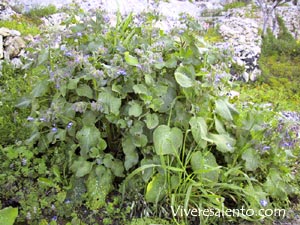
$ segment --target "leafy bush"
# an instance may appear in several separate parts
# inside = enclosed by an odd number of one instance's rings
[[[22,206],[27,204],[34,205],[50,218],[55,214],[49,207],[50,202],[59,210],[55,211],[62,218],[72,214],[74,208],[80,208],[88,214],[93,212],[94,219],[104,219],[98,209],[106,209],[114,189],[118,189],[127,205],[131,204],[131,211],[137,213],[129,216],[159,216],[193,224],[202,222],[213,223],[223,222],[223,218],[201,216],[194,218],[172,214],[172,210],[182,207],[186,210],[196,208],[219,210],[246,207],[258,210],[263,207],[272,208],[288,206],[290,195],[298,194],[298,184],[292,172],[294,161],[292,153],[279,145],[277,136],[265,136],[268,118],[264,111],[251,106],[240,113],[224,94],[229,79],[223,71],[229,69],[224,66],[228,56],[209,46],[202,38],[197,36],[193,26],[181,31],[175,29],[169,33],[153,28],[153,17],[140,18],[142,26],[133,23],[135,18],[131,15],[125,18],[118,15],[116,27],[109,27],[107,18],[99,12],[94,20],[82,15],[81,22],[69,27],[71,31],[63,34],[60,48],[40,48],[32,69],[43,67],[40,77],[32,91],[30,98],[24,99],[19,104],[31,103],[30,121],[33,133],[27,141],[28,147],[21,146],[20,148],[7,147],[1,151],[5,158],[4,171],[8,170],[11,163],[15,160],[14,169],[30,179],[19,186],[50,191],[45,199],[41,193],[39,201],[33,191],[30,199],[27,203],[21,202]],[[72,202],[71,209],[66,210],[63,202],[68,199]],[[244,216],[245,220],[259,220],[268,218]],[[113,220],[107,217],[106,224],[114,224]],[[33,208],[27,208],[21,213],[27,212]],[[15,180],[19,176],[10,174]],[[4,174],[2,182],[8,178]],[[114,208],[114,204],[110,208],[110,213]],[[28,169],[29,165],[36,169]],[[25,166],[23,158],[27,159]],[[0,193],[5,196],[10,194]]]
[[[234,1],[234,2],[226,4],[225,6],[224,4],[224,11],[227,11],[231,9],[237,8],[241,8],[246,6],[247,4],[247,2],[245,1]]]
[[[57,11],[57,9],[55,5],[50,5],[46,6],[41,6],[30,9],[27,13],[26,11],[23,16],[30,20],[35,22],[36,24],[40,24],[42,23],[41,19],[42,17],[46,17],[56,13]]]
[[[269,84],[271,89],[275,91],[280,90],[284,87],[286,94],[286,98],[289,98],[289,96],[293,99],[297,98],[297,94],[298,94],[300,90],[298,85],[300,77],[299,69],[300,61],[300,45],[287,30],[282,19],[278,17],[279,26],[280,30],[277,39],[269,30],[263,40],[261,56],[259,60],[259,64],[262,71],[262,79]],[[276,99],[270,99],[271,102]]]
[[[25,108],[20,109],[15,106],[20,98],[30,92],[32,83],[30,77],[25,77],[25,72],[19,69],[15,69],[12,65],[6,62],[2,62],[2,69],[0,73],[0,124],[1,128],[0,133],[1,138],[0,141],[0,145],[5,145],[14,144],[15,142],[25,140],[28,136],[30,132],[30,128],[24,126],[26,119],[30,112],[30,110]]]
[[[41,32],[38,27],[35,23],[23,17],[16,17],[12,20],[1,20],[0,23],[0,27],[5,27],[9,29],[16,30],[17,30],[23,35],[36,35],[40,33]]]

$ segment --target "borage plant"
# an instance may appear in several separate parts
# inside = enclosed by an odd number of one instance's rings
[[[131,202],[134,194],[143,196],[148,203],[156,206],[168,204],[169,216],[172,210],[182,206],[186,210],[196,207],[214,209],[248,207],[260,209],[262,200],[269,202],[268,207],[274,207],[273,202],[287,201],[289,194],[295,192],[288,164],[282,165],[282,161],[287,162],[287,154],[274,146],[266,151],[260,151],[257,147],[264,137],[263,116],[258,116],[261,112],[249,110],[241,115],[223,94],[229,76],[217,70],[230,58],[210,46],[189,27],[179,33],[174,29],[170,34],[153,27],[154,18],[146,20],[141,28],[133,23],[134,15],[123,18],[118,14],[116,26],[110,28],[106,17],[100,13],[94,18],[81,17],[83,21],[69,27],[71,31],[62,37],[61,48],[48,48],[41,51],[34,66],[43,67],[45,71],[31,94],[32,117],[33,133],[28,143],[37,147],[42,155],[51,148],[59,149],[66,160],[61,173],[68,177],[69,190],[67,196],[71,199],[86,201],[86,206],[93,210],[105,206],[107,195],[121,184],[120,189],[123,193],[130,188],[131,192],[125,199]],[[196,220],[213,221],[217,218],[199,216]],[[176,221],[180,221],[189,215],[173,215]],[[239,216],[253,221],[262,218],[260,217]],[[272,187],[274,183],[279,186],[276,193]],[[280,154],[279,159],[272,162]]]

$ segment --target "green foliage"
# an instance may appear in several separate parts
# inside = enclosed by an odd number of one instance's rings
[[[293,111],[297,111],[299,107],[300,101],[299,94],[295,94],[295,93],[290,87],[295,84],[287,80],[276,78],[272,78],[269,84],[262,82],[257,82],[253,84],[243,84],[234,89],[240,93],[239,102],[252,102],[258,104],[271,104],[275,111],[280,111],[284,110]],[[273,97],[276,96],[276,98]]]
[[[35,22],[39,23],[41,22],[40,18],[48,16],[56,13],[57,11],[57,9],[55,5],[50,5],[52,4],[45,6],[41,6],[30,9],[29,11],[24,13],[24,17],[25,16],[33,21],[37,21]]]
[[[209,27],[207,31],[204,34],[204,40],[208,41],[210,43],[214,43],[221,42],[223,39],[219,32],[219,27],[217,26],[213,27]]]
[[[5,27],[9,29],[16,30],[17,30],[23,35],[36,35],[40,33],[41,32],[36,24],[29,20],[24,17],[17,17],[12,20],[1,20],[0,23],[0,27]]]
[[[30,76],[26,77],[24,71],[20,69],[16,69],[10,64],[6,62],[2,62],[2,70],[0,74],[0,128],[1,126],[0,134],[1,138],[0,141],[0,145],[6,145],[13,144],[16,142],[24,140],[28,137],[30,131],[28,127],[24,126],[26,122],[26,119],[30,112],[30,110],[26,108],[17,108],[16,105],[21,97],[27,96],[25,95],[30,92],[31,88],[31,80]]]
[[[237,8],[241,8],[246,6],[248,4],[244,1],[234,1],[234,2],[226,4],[225,6],[224,4],[224,11],[227,11],[231,9]]]
[[[127,224],[130,225],[137,225],[154,224],[167,225],[171,224],[169,222],[158,218],[141,218],[139,219],[135,219],[131,221],[131,222]]]
[[[299,71],[300,61],[300,45],[293,37],[288,31],[283,22],[282,18],[278,17],[278,21],[280,30],[277,39],[269,30],[265,37],[263,37],[262,53],[259,62],[262,72],[262,76],[263,80],[269,84],[268,94],[261,97],[265,99],[263,101],[267,100],[274,103],[274,105],[279,105],[281,109],[286,108],[295,108],[294,104],[298,104],[299,100],[298,98],[300,89],[298,84],[300,81],[300,75]],[[272,94],[276,94],[277,98],[273,98]]]
[[[243,72],[245,71],[245,66],[239,65],[238,63],[232,62],[231,65],[231,72],[232,74],[236,74],[240,75],[244,73]]]

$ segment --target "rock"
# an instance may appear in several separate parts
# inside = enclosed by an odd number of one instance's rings
[[[11,32],[8,28],[2,27],[0,29],[0,35],[4,37],[11,36]]]
[[[1,0],[0,5],[0,20],[9,20],[12,16],[17,14],[10,6],[7,2],[8,1],[2,0]]]
[[[5,58],[10,59],[18,56],[22,49],[26,47],[26,44],[24,40],[20,37],[16,36],[17,37],[10,37],[5,41],[4,46],[6,46],[5,51]]]
[[[242,75],[243,78],[245,82],[248,82],[249,81],[249,77],[250,77],[248,72],[245,71]]]

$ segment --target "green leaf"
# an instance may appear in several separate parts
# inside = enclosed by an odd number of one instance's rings
[[[159,124],[159,120],[157,114],[153,113],[153,114],[150,113],[146,115],[146,119],[145,122],[147,126],[148,129],[153,129]]]
[[[204,118],[202,117],[192,117],[189,122],[189,124],[190,124],[193,137],[197,144],[198,144],[203,148],[205,148],[207,143],[208,137],[207,139],[208,130],[206,122]]]
[[[226,131],[222,122],[215,116],[214,118],[215,122],[215,128],[219,134],[225,134],[226,132]]]
[[[153,139],[155,150],[158,155],[166,155],[170,154],[171,155],[176,155],[178,150],[179,150],[182,145],[183,137],[182,131],[176,127],[172,128],[169,127],[165,125],[160,125],[160,126],[156,128],[153,134]]]
[[[1,210],[0,211],[0,223],[7,225],[13,225],[18,215],[18,208],[6,207],[8,208],[5,208]]]
[[[214,155],[210,152],[203,153],[199,151],[197,151],[192,153],[191,158],[191,166],[193,171],[197,174],[198,174],[199,179],[209,180],[214,182],[218,182],[219,172],[219,167],[217,163]]]
[[[149,93],[148,89],[147,88],[144,84],[137,84],[133,86],[133,89],[136,94],[141,94],[148,95]]]
[[[176,69],[175,74],[175,78],[178,84],[180,84],[180,86],[185,87],[185,88],[192,87],[194,82],[195,76],[195,70],[193,66],[191,65],[187,66],[181,66]]]
[[[234,152],[234,146],[236,142],[236,140],[226,134],[214,134],[210,133],[209,132],[208,137],[214,144],[216,144],[218,150],[222,152]]]
[[[133,144],[137,147],[145,147],[147,145],[148,141],[148,139],[146,135],[142,134],[137,134],[133,136]]]
[[[16,105],[17,108],[24,108],[28,107],[31,103],[31,99],[30,98],[22,97],[24,98],[20,99]]]
[[[191,79],[184,74],[183,73],[175,72],[175,78],[177,82],[181,87],[188,88],[193,86],[193,83]]]
[[[248,171],[255,171],[260,165],[260,159],[259,155],[255,149],[249,148],[242,154],[242,159],[246,161],[245,164],[245,169]]]
[[[121,99],[113,96],[112,94],[107,91],[99,93],[99,96],[98,101],[102,103],[103,105],[105,115],[106,114],[110,114],[110,112],[114,114],[115,115],[119,115],[119,112],[121,104]]]
[[[49,82],[46,80],[42,80],[44,81],[39,82],[32,91],[31,94],[34,98],[35,98],[39,97],[43,95],[47,92],[48,88],[48,86]]]
[[[110,191],[112,190],[113,186],[112,184],[113,180],[113,176],[110,170],[105,168],[104,166],[98,165],[95,170],[91,172],[86,182],[88,200],[87,204],[90,209],[92,210],[96,210],[106,205],[106,198]]]
[[[80,130],[76,133],[76,138],[78,139],[81,150],[80,152],[83,157],[87,157],[88,151],[89,153],[90,148],[95,147],[99,144],[102,138],[101,139],[101,135],[98,129],[93,125],[88,125],[90,126],[85,126]]]
[[[46,186],[51,187],[56,187],[56,184],[51,180],[47,178],[44,178],[40,177],[39,179],[38,177],[38,182]]]
[[[90,99],[94,98],[93,97],[93,91],[90,86],[86,84],[84,84],[80,85],[76,90],[76,93],[80,96],[88,97]]]
[[[228,121],[232,121],[233,120],[233,116],[238,114],[238,112],[234,107],[233,105],[229,103],[227,99],[225,100],[221,99],[217,99],[215,102],[216,108],[216,113],[222,117],[224,119]]]
[[[49,49],[47,48],[43,48],[40,52],[38,56],[37,63],[37,65],[40,65],[47,61],[49,57]]]
[[[125,52],[124,55],[125,55],[125,59],[126,63],[132,66],[137,66],[139,63],[137,58],[133,56],[130,55],[129,52]]]
[[[142,106],[136,101],[131,101],[130,103],[129,101],[130,108],[129,106],[129,110],[128,112],[129,116],[139,117],[142,113]]]
[[[76,177],[82,177],[90,173],[92,169],[93,165],[94,164],[90,162],[85,160],[83,157],[79,157],[79,159],[73,162],[73,163],[70,168],[75,174]]]
[[[69,90],[72,90],[77,88],[77,85],[80,79],[81,78],[76,78],[74,79],[69,79],[67,87]]]
[[[225,100],[219,99],[218,98],[215,102],[216,108],[216,113],[226,120],[231,121],[233,120],[233,118],[231,114],[230,110],[227,105]]]
[[[105,156],[103,160],[103,165],[104,163],[105,167],[111,169],[111,170],[115,176],[120,177],[124,177],[124,169],[122,161],[118,159],[116,159],[110,154],[105,154]]]
[[[166,191],[166,187],[165,178],[162,174],[157,174],[157,175],[153,177],[153,179],[148,183],[146,191],[145,198],[147,202],[156,203],[160,201],[165,195]]]
[[[137,152],[136,149],[135,145],[133,143],[131,136],[128,136],[122,140],[122,145],[123,151],[125,155],[125,161],[124,165],[126,170],[128,170],[134,166],[139,162],[139,157]]]

